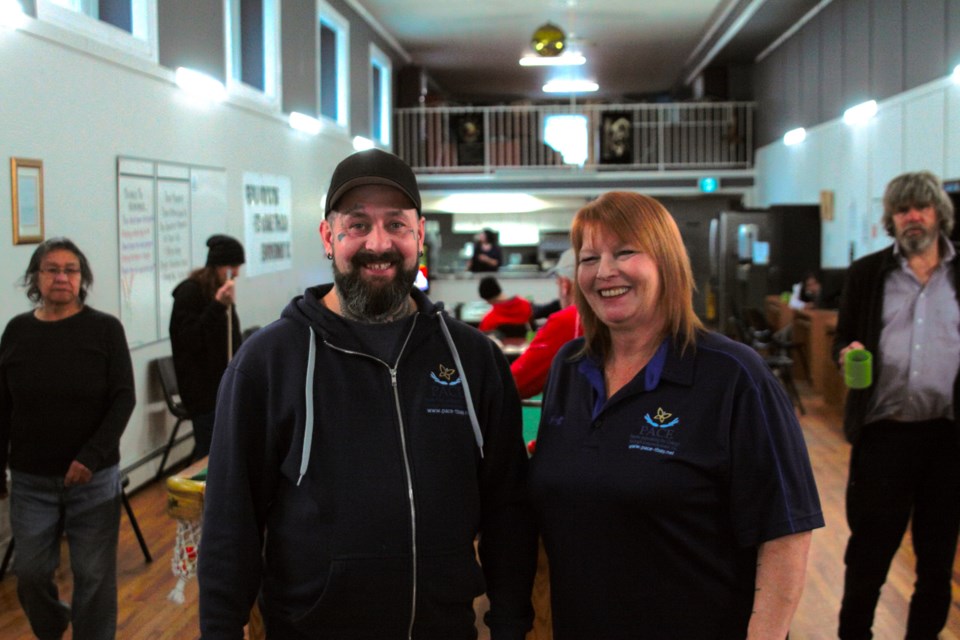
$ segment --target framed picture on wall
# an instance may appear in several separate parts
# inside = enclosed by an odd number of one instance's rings
[[[42,242],[44,238],[43,172],[42,161],[22,158],[11,158],[11,180],[13,235],[13,244],[30,244]]]
[[[627,112],[604,112],[601,117],[600,132],[600,163],[605,164],[628,164],[633,163],[633,142],[631,113]]]
[[[451,137],[455,141],[457,164],[461,166],[484,165],[484,133],[482,116],[468,114],[466,115],[450,116]]]

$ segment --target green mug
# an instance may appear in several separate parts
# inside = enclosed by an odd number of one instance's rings
[[[845,354],[844,361],[844,380],[847,387],[853,389],[864,389],[870,387],[872,383],[872,355],[867,349],[852,349]]]

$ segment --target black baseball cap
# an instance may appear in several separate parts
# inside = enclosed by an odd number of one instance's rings
[[[352,154],[339,163],[333,173],[327,193],[324,216],[328,217],[340,198],[348,191],[356,187],[374,184],[386,185],[399,189],[413,202],[419,217],[421,213],[421,199],[416,177],[411,168],[400,158],[390,153],[375,148]]]

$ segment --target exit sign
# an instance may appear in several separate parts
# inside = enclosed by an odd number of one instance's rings
[[[708,193],[716,192],[719,186],[719,182],[718,178],[712,177],[704,177],[699,179],[699,188],[701,192]]]

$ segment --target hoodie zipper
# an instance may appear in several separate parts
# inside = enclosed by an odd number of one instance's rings
[[[407,449],[406,438],[398,387],[397,374],[399,364],[408,343],[416,327],[418,315],[417,314],[404,341],[396,361],[396,365],[392,366],[380,359],[365,353],[346,349],[331,344],[324,339],[324,343],[330,348],[345,354],[360,356],[377,362],[385,366],[390,373],[391,385],[393,393],[405,473],[410,511],[411,539],[412,570],[411,591],[411,604],[410,615],[407,632],[407,639],[412,640],[413,630],[416,614],[416,600],[418,591],[417,572],[416,508],[412,480],[411,466]]]

